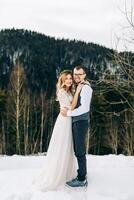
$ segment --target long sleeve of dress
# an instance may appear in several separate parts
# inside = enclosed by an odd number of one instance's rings
[[[72,96],[67,93],[64,89],[60,89],[58,92],[57,96],[60,106],[60,108],[65,107],[68,109],[70,109],[71,102],[72,100]]]

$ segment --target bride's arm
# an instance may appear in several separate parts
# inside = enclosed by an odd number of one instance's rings
[[[77,88],[74,96],[71,104],[71,111],[74,110],[77,104],[80,91],[81,91],[82,85],[79,85]]]

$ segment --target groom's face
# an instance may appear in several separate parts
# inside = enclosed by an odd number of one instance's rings
[[[73,76],[75,83],[79,83],[83,81],[84,81],[84,80],[86,76],[86,75],[83,69],[82,68],[78,69],[74,68],[73,75]]]

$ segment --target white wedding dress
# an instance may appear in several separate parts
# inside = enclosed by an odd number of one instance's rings
[[[47,153],[47,155],[45,159],[45,165],[41,171],[41,174],[36,178],[34,182],[38,189],[43,190],[41,191],[54,190],[60,188],[60,186],[65,185],[66,181],[67,181],[75,177],[76,177],[77,165],[76,159],[74,155],[73,147],[72,130],[72,121],[71,117],[64,117],[60,114],[59,114],[55,123],[52,135]],[[58,93],[58,98],[60,105],[60,107],[66,107],[70,110],[70,104],[72,100],[72,95],[67,93],[64,89],[60,89]]]

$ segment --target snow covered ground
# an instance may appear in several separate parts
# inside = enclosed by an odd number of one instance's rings
[[[114,155],[100,156],[87,155],[88,165],[88,180],[89,184],[87,189],[76,189],[68,188],[64,186],[59,190],[55,191],[43,192],[36,190],[32,185],[32,181],[34,176],[39,173],[40,169],[45,163],[45,156],[19,156],[16,155],[12,156],[0,156],[0,200],[134,200],[134,157],[121,155],[117,156]]]

